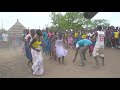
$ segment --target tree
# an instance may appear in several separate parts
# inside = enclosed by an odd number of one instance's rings
[[[83,26],[85,29],[89,30],[93,29],[93,25],[94,25],[92,21],[89,19],[85,19]]]
[[[0,33],[1,32],[7,31],[7,29],[6,31],[3,27],[3,29],[0,29]]]
[[[98,26],[98,25],[105,26],[110,26],[110,25],[109,21],[108,21],[104,19],[93,20],[84,18],[83,13],[81,12],[66,12],[65,15],[63,15],[60,13],[56,12],[52,12],[51,14],[51,18],[53,26],[56,27],[57,27],[62,30],[67,30],[65,29],[70,30],[71,29],[75,30],[79,30],[83,28],[83,27],[89,30],[94,28]]]
[[[52,21],[53,26],[54,25],[57,25],[59,22],[62,16],[61,13],[53,12],[52,12],[50,16]]]
[[[108,20],[102,19],[97,19],[92,21],[93,23],[93,27],[98,27],[96,26],[100,25],[104,27],[106,27],[110,26],[110,24]]]
[[[52,12],[51,15],[52,23],[55,27],[57,25],[62,29],[64,30],[69,29],[67,30],[74,29],[78,29],[82,28],[82,23],[83,25],[82,21],[83,17],[82,13],[78,12],[68,12],[64,15],[60,14],[62,13]]]

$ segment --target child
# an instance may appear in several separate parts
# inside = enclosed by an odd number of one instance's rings
[[[62,44],[63,44],[62,36],[60,34],[59,36],[55,43],[56,49],[56,55],[59,60],[59,65],[61,62],[60,63],[62,57],[62,62],[64,65],[64,56],[68,55],[67,54],[67,50],[64,49]]]

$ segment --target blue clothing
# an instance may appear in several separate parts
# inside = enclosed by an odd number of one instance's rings
[[[114,37],[114,32],[111,32],[111,36]]]
[[[44,49],[47,54],[47,52],[50,53],[51,49],[51,43],[49,39],[47,39],[47,41],[46,39],[44,43],[45,45],[45,49]]]
[[[43,37],[45,41],[47,38],[47,32],[43,32]]]
[[[26,56],[28,59],[28,60],[32,61],[32,57],[31,50],[28,44],[26,42],[25,44],[25,48]]]
[[[77,38],[74,38],[74,45],[77,45],[75,44],[79,41],[79,37],[75,37]]]
[[[119,45],[120,43],[120,37],[119,39]]]
[[[76,44],[80,45],[78,46],[80,47],[84,47],[86,45],[91,45],[92,43],[90,40],[86,39],[81,39],[83,40],[79,40]]]
[[[0,40],[2,41],[3,40],[2,35],[1,33],[0,35]]]
[[[81,34],[80,36],[79,34],[79,40],[83,39],[82,38]]]
[[[97,41],[94,41],[92,42],[95,47],[96,42]]]

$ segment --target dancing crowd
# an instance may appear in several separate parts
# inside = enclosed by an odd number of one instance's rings
[[[120,28],[118,27],[111,26],[106,28],[101,27],[103,26],[99,26],[94,29],[90,30],[59,30],[53,31],[46,28],[46,30],[35,29],[27,30],[29,29],[24,30],[20,38],[16,35],[10,35],[6,32],[0,33],[0,45],[7,46],[8,41],[9,42],[13,44],[13,48],[14,48],[22,43],[22,46],[21,50],[27,58],[28,60],[28,66],[31,68],[33,75],[43,75],[44,71],[43,64],[43,60],[42,53],[49,57],[49,58],[57,61],[58,59],[59,63],[60,64],[64,64],[64,59],[66,55],[67,57],[68,51],[66,50],[71,49],[76,50],[73,60],[74,63],[75,61],[79,51],[80,59],[80,64],[81,66],[85,66],[85,61],[87,60],[86,55],[87,50],[89,50],[89,55],[93,57],[96,62],[96,66],[100,66],[98,58],[98,56],[100,57],[102,61],[102,65],[104,66],[104,48],[107,49],[119,49],[120,47]],[[21,41],[22,39],[22,42]]]
[[[86,51],[89,49],[90,56],[93,56],[96,62],[96,66],[101,66],[99,65],[98,56],[102,59],[102,64],[104,67],[104,44],[106,36],[105,33],[107,32],[103,30],[101,26],[99,26],[95,29],[90,31],[80,30],[81,31],[73,30],[68,30],[64,31],[60,30],[52,31],[47,29],[49,28],[46,28],[46,30],[35,29],[27,30],[28,29],[24,30],[24,31],[22,35],[23,39],[22,47],[22,51],[28,59],[29,60],[28,65],[29,67],[31,62],[32,67],[31,67],[33,75],[43,75],[44,71],[43,64],[43,60],[42,55],[41,53],[45,54],[51,58],[49,59],[51,59],[57,60],[58,58],[59,64],[64,64],[64,57],[67,56],[68,52],[67,49],[70,48],[76,50],[75,56],[73,60],[74,63],[76,59],[76,57],[78,54],[79,51],[81,61],[80,65],[83,66],[85,66],[86,56]]]

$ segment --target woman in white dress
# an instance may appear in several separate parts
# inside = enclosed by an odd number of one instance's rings
[[[59,60],[59,65],[61,62],[60,63],[62,57],[62,63],[64,63],[64,56],[68,55],[67,54],[67,49],[66,51],[63,47],[63,40],[61,35],[59,35],[59,36],[55,43],[56,51],[56,55]]]

